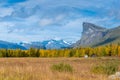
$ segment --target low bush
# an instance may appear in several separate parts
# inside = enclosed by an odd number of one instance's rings
[[[115,62],[107,62],[109,63],[105,63],[95,66],[92,68],[92,72],[100,74],[105,74],[110,75],[116,73],[118,70],[118,64]]]
[[[60,63],[59,64],[55,64],[51,66],[52,71],[65,72],[73,72],[73,68],[70,64]]]

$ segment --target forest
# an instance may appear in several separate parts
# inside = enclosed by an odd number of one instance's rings
[[[112,44],[109,45],[96,47],[91,48],[93,47],[87,47],[83,48],[83,47],[78,48],[66,49],[61,49],[59,50],[55,49],[49,50],[39,49],[31,48],[27,50],[15,49],[16,50],[10,49],[0,49],[0,57],[85,57],[83,56],[88,55],[90,57],[95,57],[110,56],[120,56],[120,45]]]

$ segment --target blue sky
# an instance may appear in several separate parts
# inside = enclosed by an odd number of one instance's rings
[[[82,30],[82,23],[85,22],[90,22],[107,28],[111,28],[116,27],[120,25],[120,0],[108,0],[110,1],[104,0],[0,0],[0,40],[3,40],[13,42],[19,42],[24,41],[22,42],[41,41],[51,39],[61,39],[65,40],[69,42],[74,42],[80,39]]]

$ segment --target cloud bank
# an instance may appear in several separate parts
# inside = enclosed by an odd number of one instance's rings
[[[13,42],[28,41],[26,42],[36,41],[40,41],[50,39],[63,39],[70,42],[74,42],[80,39],[81,34],[82,30],[82,23],[85,22],[89,22],[103,26],[107,28],[112,28],[117,26],[120,25],[120,10],[119,4],[120,6],[120,0],[111,0],[107,1],[103,0],[90,0],[92,1],[86,0],[41,0],[0,0],[0,34],[1,40],[9,41]]]

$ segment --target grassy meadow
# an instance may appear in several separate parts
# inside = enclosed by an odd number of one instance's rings
[[[99,65],[100,64],[107,63],[111,62],[119,64],[118,65],[118,71],[120,71],[120,57],[98,57],[94,58],[61,58],[0,58],[0,80],[108,80],[108,76],[110,75],[104,74],[103,73],[101,74],[95,73],[92,71],[94,67]],[[59,66],[61,65],[65,67],[60,68],[56,68],[57,66],[55,65],[60,64]],[[61,71],[67,66],[69,68],[65,71]],[[68,64],[70,65],[63,65],[61,64]]]

